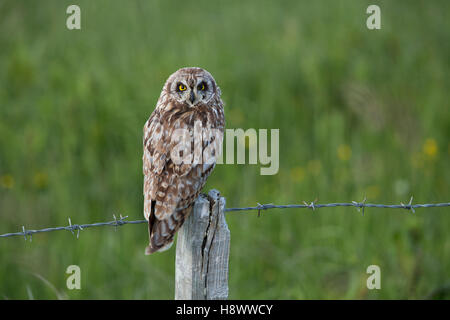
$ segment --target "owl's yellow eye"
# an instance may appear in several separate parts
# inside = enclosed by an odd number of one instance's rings
[[[204,91],[206,88],[206,86],[204,82],[203,82],[199,84],[197,88],[198,88],[198,90]]]
[[[179,84],[178,87],[179,91],[185,91],[187,89],[185,85],[181,84]]]

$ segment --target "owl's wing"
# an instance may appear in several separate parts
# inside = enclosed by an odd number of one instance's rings
[[[144,191],[145,200],[144,209],[144,215],[147,221],[152,213],[160,220],[166,219],[175,209],[179,201],[176,182],[179,177],[184,175],[191,169],[190,166],[183,163],[178,165],[171,160],[171,152],[177,142],[172,139],[173,129],[168,127],[167,123],[163,123],[156,113],[151,115],[144,128],[144,152],[143,157]],[[154,201],[154,210],[152,211],[152,201]]]
[[[179,139],[174,138],[175,132],[174,128],[181,128],[182,124],[169,127],[153,115],[144,126],[144,154],[143,158],[144,172],[144,194],[145,198],[144,209],[144,215],[149,222],[150,244],[146,252],[151,253],[161,249],[172,242],[174,235],[191,211],[194,202],[215,165],[217,153],[221,150],[222,136],[217,137],[208,130],[203,130],[203,139],[193,139],[194,150],[201,150],[202,162],[197,164],[186,158],[181,162],[172,158],[171,152],[179,145]]]

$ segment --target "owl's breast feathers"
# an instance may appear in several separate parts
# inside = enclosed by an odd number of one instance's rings
[[[143,162],[144,184],[144,216],[149,222],[150,244],[146,252],[151,253],[163,249],[172,241],[176,232],[190,213],[194,202],[215,166],[217,156],[221,153],[224,127],[224,115],[220,98],[210,105],[200,105],[193,108],[171,101],[164,103],[160,100],[156,108],[144,126],[144,147]],[[179,129],[187,134],[180,140]],[[187,149],[180,148],[180,141],[182,146]]]

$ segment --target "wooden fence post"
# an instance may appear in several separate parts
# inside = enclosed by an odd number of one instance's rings
[[[176,250],[175,299],[180,300],[201,300],[228,299],[228,269],[230,238],[230,233],[225,218],[225,198],[221,197],[218,191],[213,189],[207,195],[200,195],[196,201],[192,212],[179,231]]]

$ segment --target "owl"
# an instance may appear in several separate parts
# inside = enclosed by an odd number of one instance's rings
[[[144,215],[148,222],[149,244],[146,248],[145,255],[169,249],[173,243],[175,234],[192,211],[194,203],[209,176],[216,165],[216,160],[222,150],[223,136],[225,121],[220,89],[211,74],[202,68],[192,67],[179,69],[171,75],[165,83],[155,109],[145,124],[143,137]]]

